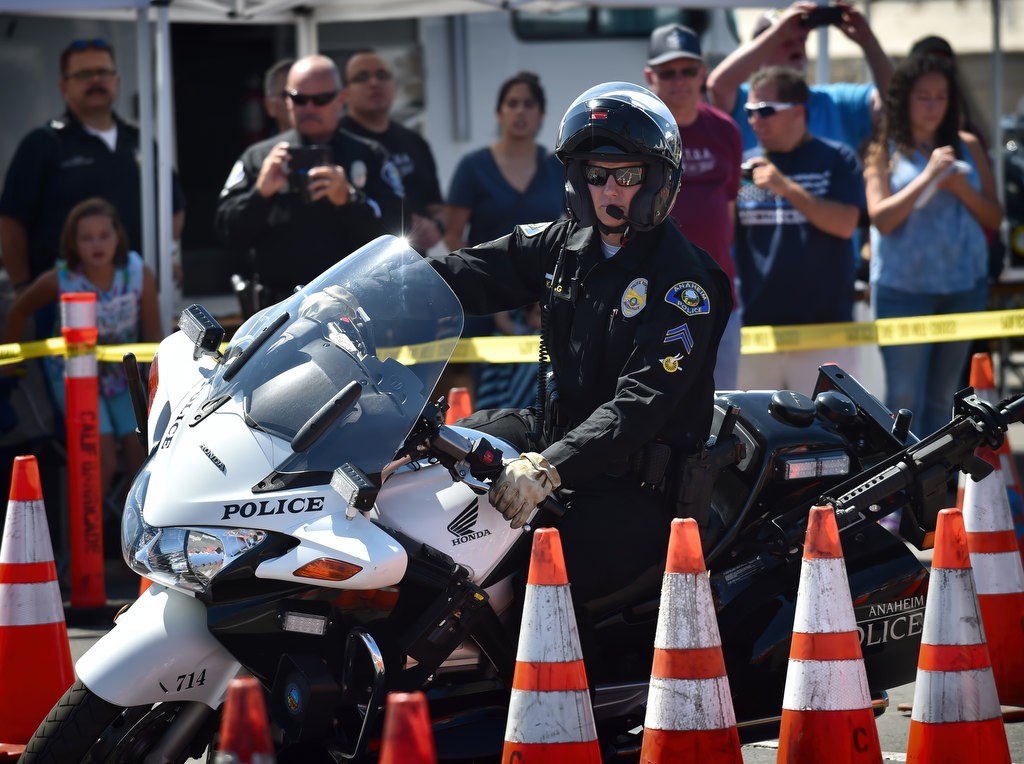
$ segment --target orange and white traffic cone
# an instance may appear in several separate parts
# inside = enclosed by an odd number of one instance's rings
[[[810,509],[802,560],[792,641],[785,687],[777,761],[789,764],[829,761],[839,763],[881,762],[881,750],[873,713],[843,554],[833,508],[829,505]]]
[[[1016,539],[1020,555],[1024,561],[1024,497],[1008,433],[997,450],[1004,484],[1013,520]],[[991,356],[987,353],[977,353],[972,356],[969,383],[980,399],[995,405],[999,399],[995,383]],[[963,504],[958,502],[958,506],[962,508]],[[961,485],[965,485],[962,478]]]
[[[703,764],[742,764],[742,756],[713,600],[702,553],[698,526],[694,518],[673,519],[656,632],[654,659],[644,726],[641,764],[671,764],[684,761],[699,761]]]
[[[74,681],[73,669],[62,601],[50,539],[37,462],[35,456],[19,456],[14,459],[9,500],[0,551],[0,744],[25,744],[52,707]]]
[[[452,387],[448,394],[448,401],[449,407],[445,417],[445,424],[450,425],[455,424],[461,419],[467,417],[473,413],[471,398],[469,390],[464,387]]]
[[[379,764],[436,764],[436,755],[428,707],[423,692],[403,693],[394,692],[388,694]]]
[[[965,762],[984,762],[988,764],[1008,764],[1010,760],[1008,744],[985,640],[975,588],[962,511],[956,508],[939,511],[936,532],[936,541],[927,596],[907,751],[907,761],[931,764],[961,764]]]
[[[228,686],[222,714],[215,764],[274,764],[276,758],[270,733],[267,712],[262,687],[257,679],[251,676],[234,678]]]
[[[965,490],[963,518],[967,534],[967,540],[990,659],[1000,702],[1008,705],[1024,706],[1024,567],[1020,558],[1010,510],[1001,474],[999,455],[988,448],[979,448],[976,453],[994,467],[994,471],[978,482],[968,479]]]
[[[502,759],[503,764],[526,762],[570,764],[600,764],[601,757],[574,611],[570,594],[560,537],[556,529],[545,528],[535,531],[529,570]]]

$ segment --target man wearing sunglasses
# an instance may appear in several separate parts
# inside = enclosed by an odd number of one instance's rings
[[[430,146],[420,134],[392,120],[390,114],[397,90],[396,81],[390,65],[375,51],[367,49],[353,54],[344,67],[347,114],[342,118],[341,126],[357,135],[377,141],[388,151],[401,176],[405,194],[403,229],[413,246],[420,252],[425,252],[438,243],[443,233],[441,218],[443,203],[434,157]]]
[[[708,96],[711,103],[730,114],[740,127],[744,151],[754,147],[758,140],[747,124],[743,106],[749,99],[746,82],[757,69],[767,66],[790,66],[806,77],[807,59],[805,48],[807,37],[815,23],[811,14],[819,7],[815,2],[798,1],[782,12],[773,11],[763,16],[755,26],[751,40],[735,49],[711,73],[708,79]],[[826,83],[810,87],[809,112],[809,130],[818,137],[842,142],[856,150],[872,132],[873,117],[880,113],[883,96],[887,91],[893,68],[891,61],[882,48],[865,17],[850,4],[841,1],[833,6],[841,10],[841,21],[836,25],[843,34],[861,48],[872,75],[873,83]]]
[[[679,129],[683,152],[684,180],[671,214],[688,240],[707,251],[734,283],[736,270],[731,251],[733,237],[734,205],[739,186],[742,153],[740,133],[734,121],[723,112],[705,103],[702,89],[708,71],[702,57],[700,39],[691,28],[672,23],[652,31],[645,77],[651,89],[668,107]],[[719,347],[714,371],[716,390],[735,390],[739,362],[742,315],[734,286],[733,291],[734,309]]]
[[[285,87],[293,129],[249,147],[234,165],[221,192],[214,224],[225,242],[234,248],[251,252],[251,276],[260,284],[266,305],[278,301],[346,255],[381,234],[400,231],[403,189],[397,172],[386,151],[378,143],[354,135],[339,126],[344,98],[339,70],[329,57],[313,55],[298,59],[289,71]],[[332,160],[308,168],[302,167],[299,147],[323,147]]]
[[[709,255],[688,242],[669,217],[681,178],[682,149],[673,116],[653,93],[637,85],[617,82],[600,84],[578,96],[561,120],[555,154],[565,167],[568,219],[519,226],[504,238],[428,259],[456,292],[468,314],[479,315],[541,302],[542,333],[552,372],[537,410],[484,410],[464,422],[501,437],[525,454],[507,460],[489,495],[492,503],[516,529],[533,520],[534,509],[559,485],[570,509],[559,522],[567,567],[572,570],[576,615],[584,621],[589,608],[631,583],[645,581],[657,590],[671,520],[677,512],[683,461],[700,450],[710,434],[714,392],[713,369],[718,343],[731,310],[729,279]]]
[[[67,107],[64,114],[31,131],[20,143],[8,168],[0,201],[0,249],[12,284],[18,293],[38,275],[53,266],[59,255],[60,233],[70,209],[87,197],[100,196],[116,207],[128,233],[131,248],[142,250],[142,213],[140,201],[139,129],[120,118],[114,110],[120,84],[113,48],[102,38],[72,41],[61,54],[59,88]],[[174,238],[179,239],[184,220],[184,196],[175,176],[173,187]],[[52,330],[52,320],[44,329]]]
[[[737,227],[735,249],[746,326],[850,322],[853,317],[855,265],[852,237],[866,202],[859,161],[853,151],[843,144],[821,140],[807,131],[808,87],[798,72],[788,67],[767,67],[752,76],[745,111],[760,146],[745,153],[748,179],[741,188],[737,202]],[[827,349],[746,355],[741,358],[739,379],[740,389],[811,389],[820,363],[835,362],[848,371],[856,372],[856,348]]]

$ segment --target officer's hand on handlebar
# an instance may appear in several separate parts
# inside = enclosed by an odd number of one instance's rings
[[[525,525],[532,511],[557,488],[562,484],[556,469],[540,453],[528,452],[516,458],[505,461],[503,470],[495,480],[489,493],[489,499],[498,511],[509,521],[512,528],[517,529]]]

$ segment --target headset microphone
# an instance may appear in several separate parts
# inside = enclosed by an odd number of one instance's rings
[[[609,205],[606,207],[606,211],[609,216],[617,220],[627,220],[626,216],[623,210],[619,206],[615,205]]]

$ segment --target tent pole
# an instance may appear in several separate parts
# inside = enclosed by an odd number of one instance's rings
[[[161,320],[169,331],[175,307],[173,303],[175,295],[172,272],[173,231],[172,212],[172,150],[171,101],[172,83],[169,14],[168,5],[165,1],[157,6],[157,74],[158,120],[157,131],[159,222],[159,254],[157,278]]]
[[[297,9],[295,12],[296,42],[297,57],[302,57],[319,53],[318,28],[318,23],[312,9]]]
[[[157,259],[156,232],[155,170],[153,149],[154,135],[152,60],[152,38],[148,7],[140,7],[137,11],[136,29],[137,71],[139,86],[138,118],[140,129],[140,149],[141,155],[140,194],[142,217],[142,241],[135,244],[140,247],[146,264],[155,272]]]

